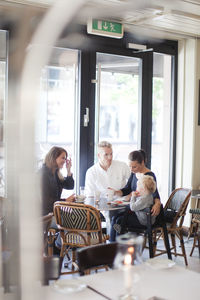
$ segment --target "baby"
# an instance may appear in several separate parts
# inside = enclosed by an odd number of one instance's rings
[[[147,223],[146,213],[143,210],[144,208],[149,207],[154,203],[153,195],[151,195],[155,192],[156,188],[156,183],[153,178],[152,176],[147,175],[139,174],[137,183],[137,187],[136,191],[132,193],[132,195],[130,203],[130,209],[135,212],[139,221],[142,225],[146,225]],[[155,215],[151,217],[152,225],[155,221]]]
[[[143,211],[144,209],[153,205],[154,201],[153,196],[152,194],[155,192],[156,188],[156,182],[155,182],[153,177],[148,175],[138,174],[137,188],[135,192],[132,192],[132,194],[130,202],[130,210],[134,212],[138,220],[141,225],[147,225],[147,219],[146,212]],[[131,216],[130,213],[126,213],[122,216],[121,216],[117,219],[115,225],[114,223],[113,227],[117,233],[121,234],[122,232],[122,228],[124,228],[129,225],[133,224],[129,224]],[[156,216],[151,216],[151,220],[152,224],[154,224]]]

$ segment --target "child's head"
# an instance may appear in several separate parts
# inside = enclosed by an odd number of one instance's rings
[[[137,190],[140,194],[141,195],[146,195],[154,193],[156,189],[156,183],[153,178],[152,176],[140,174],[140,176],[138,176],[137,186]]]

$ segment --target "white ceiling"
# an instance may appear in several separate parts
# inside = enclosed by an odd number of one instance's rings
[[[125,24],[125,30],[136,32],[137,36],[146,35],[153,37],[175,39],[180,39],[190,37],[200,38],[200,0],[88,0],[79,14],[80,21],[85,23],[88,17],[102,17],[114,21],[119,21]],[[53,4],[56,0],[0,0],[0,6],[10,5],[14,6],[18,4],[28,5],[47,8]]]

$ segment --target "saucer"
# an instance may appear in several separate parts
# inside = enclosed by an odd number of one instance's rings
[[[78,280],[71,279],[73,280],[67,279],[61,279],[63,280],[58,280],[56,281],[51,285],[53,289],[61,293],[66,294],[70,294],[75,292],[79,292],[86,288],[86,284],[82,282],[77,279]]]
[[[154,259],[150,259],[145,262],[146,265],[151,268],[157,270],[159,270],[171,268],[175,265],[175,262],[171,260],[167,259],[153,258]]]

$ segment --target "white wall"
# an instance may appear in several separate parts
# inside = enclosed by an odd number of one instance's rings
[[[176,164],[176,187],[183,187],[197,189],[200,185],[200,138],[199,140],[200,132],[200,126],[198,126],[198,83],[200,76],[200,59],[198,53],[200,53],[200,42],[196,39],[188,39],[179,42],[179,46],[178,51],[179,55],[178,62],[178,84],[177,127],[177,141]],[[189,227],[190,221],[190,214],[188,213],[185,219],[185,225]],[[188,211],[190,207],[193,202],[189,203]]]

